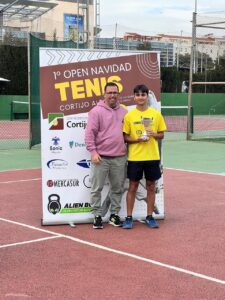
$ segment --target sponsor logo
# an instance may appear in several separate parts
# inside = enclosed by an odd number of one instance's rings
[[[71,149],[74,147],[76,148],[81,147],[85,147],[87,146],[83,143],[79,143],[74,141],[69,141],[69,145]]]
[[[85,121],[79,121],[77,122],[70,120],[68,122],[67,120],[66,126],[69,128],[80,128],[85,129],[87,125],[87,122]]]
[[[79,180],[77,179],[61,179],[59,180],[48,180],[47,182],[47,186],[50,187],[78,187],[79,185]]]
[[[50,196],[49,194],[48,201],[49,199],[48,205],[47,207],[49,212],[55,215],[55,214],[59,213],[61,209],[60,198],[58,194],[51,194]]]
[[[60,139],[60,138],[56,136],[54,137],[53,137],[51,141],[52,141],[53,145],[49,147],[50,151],[53,153],[59,153],[61,152],[63,148],[59,145]]]
[[[141,137],[143,133],[142,130],[136,130],[136,133],[138,137]]]
[[[49,130],[63,130],[64,128],[64,114],[62,113],[49,113],[48,116]]]
[[[47,167],[50,169],[66,169],[68,166],[68,162],[62,159],[54,159],[47,162]]]
[[[83,183],[85,187],[90,188],[91,188],[91,182],[90,177],[91,176],[87,175],[83,178]]]
[[[91,207],[90,203],[86,202],[84,203],[66,203],[65,206],[61,209],[60,214],[79,213],[87,213],[91,212]]]
[[[79,165],[81,167],[86,168],[90,168],[91,160],[84,159],[82,160],[78,162],[77,161],[77,165]]]
[[[53,145],[55,146],[59,145],[60,138],[55,136],[55,137],[52,138]]]

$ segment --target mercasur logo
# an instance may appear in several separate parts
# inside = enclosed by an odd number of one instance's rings
[[[77,161],[77,165],[79,165],[81,167],[86,168],[90,168],[91,160],[84,159],[82,160],[78,162]]]

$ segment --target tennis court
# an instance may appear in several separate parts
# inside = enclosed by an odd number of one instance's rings
[[[165,209],[166,219],[160,221],[160,230],[152,230],[140,222],[136,222],[133,230],[126,230],[106,224],[103,230],[93,230],[91,224],[81,224],[74,228],[69,226],[41,226],[42,209],[40,155],[40,149],[26,150],[0,150],[1,169],[0,176],[1,202],[0,225],[1,229],[0,242],[0,260],[1,264],[0,281],[0,299],[161,299],[225,299],[225,293],[225,224],[224,220],[225,200],[225,190],[224,185],[225,167],[224,144],[220,143],[186,141],[171,138],[168,133],[163,146],[164,157]]]

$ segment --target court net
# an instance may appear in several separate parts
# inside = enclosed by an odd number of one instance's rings
[[[161,112],[164,117],[165,120],[167,125],[167,131],[170,132],[187,132],[187,128],[188,106],[162,106],[161,108]]]
[[[4,99],[5,101],[2,100],[0,110],[0,150],[17,149],[29,149],[29,141],[30,137],[29,130],[29,106],[28,102],[22,101],[18,101],[12,100],[11,102],[10,95]]]
[[[194,109],[192,106],[191,109],[190,126],[191,130],[192,140],[203,140],[219,142],[225,142],[225,115],[217,114],[216,110],[210,109],[209,113],[204,115],[196,114]],[[187,133],[188,115],[188,106],[161,106],[161,112],[165,119],[167,126],[167,133],[173,133],[173,137],[180,138],[186,138],[185,134]]]

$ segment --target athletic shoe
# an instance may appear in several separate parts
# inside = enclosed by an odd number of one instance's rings
[[[116,214],[111,214],[110,218],[109,219],[109,224],[114,225],[112,226],[120,227],[122,225],[120,219],[120,217]]]
[[[124,229],[132,229],[133,227],[133,221],[132,217],[126,217],[126,218],[122,226]]]
[[[146,224],[151,228],[157,228],[160,226],[158,224],[152,216],[147,216],[146,219]]]
[[[103,227],[102,220],[101,216],[95,216],[93,224],[93,228],[96,229],[102,229]]]

